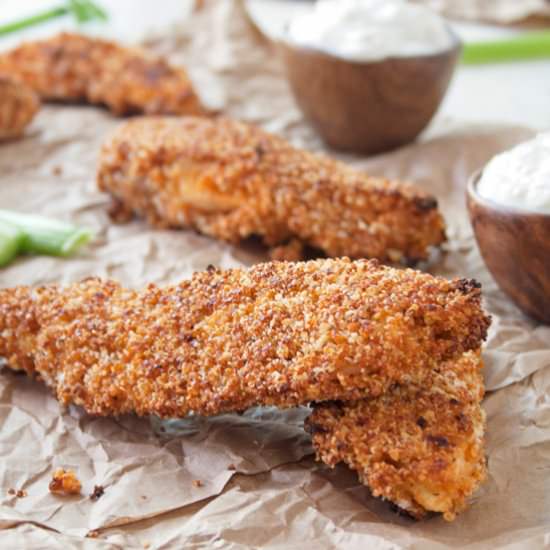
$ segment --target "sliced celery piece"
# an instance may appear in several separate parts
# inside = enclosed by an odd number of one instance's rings
[[[531,31],[509,39],[471,43],[466,43],[463,48],[462,57],[462,63],[467,64],[478,64],[504,62],[550,58],[550,31]]]
[[[18,254],[23,236],[22,232],[14,225],[0,221],[0,267],[8,265]]]
[[[35,254],[42,254],[58,256],[69,256],[92,238],[92,234],[89,230],[76,227],[70,224],[35,215],[27,214],[4,210],[0,210],[0,221],[15,226],[22,235],[19,246],[20,252]]]

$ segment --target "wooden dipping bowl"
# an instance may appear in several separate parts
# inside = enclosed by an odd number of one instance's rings
[[[318,50],[294,45],[290,42],[280,41],[279,45],[286,67],[288,79],[299,106],[327,144],[336,149],[366,154],[374,154],[390,150],[413,141],[427,125],[437,110],[448,88],[461,48],[460,40],[449,30],[454,39],[454,45],[448,50],[429,55],[405,57],[392,57],[370,62],[355,62],[331,55]]]
[[[481,170],[470,179],[467,190],[467,205],[475,235],[482,256],[489,270],[502,290],[507,294],[524,313],[545,324],[550,324],[550,215],[509,208],[492,202],[480,196],[477,192],[477,185],[481,175]]]

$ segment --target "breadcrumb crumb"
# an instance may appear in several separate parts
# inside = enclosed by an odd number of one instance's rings
[[[91,493],[90,498],[91,500],[96,501],[104,495],[105,491],[103,486],[99,485],[95,485],[94,488],[93,492]]]
[[[27,491],[20,489],[18,490],[11,488],[10,487],[7,491],[8,494],[12,496],[16,496],[18,498],[23,498],[27,496],[28,495]]]
[[[82,487],[80,482],[76,476],[75,472],[71,470],[67,470],[60,468],[54,471],[54,473],[49,485],[50,492],[61,495],[73,495],[80,494]]]
[[[468,498],[486,478],[484,446],[485,416],[480,404],[484,391],[480,351],[471,351],[459,358],[444,362],[430,373],[423,385],[410,384],[405,386],[397,385],[378,398],[346,403],[323,403],[314,405],[314,412],[306,421],[306,427],[310,431],[318,458],[331,467],[342,461],[358,472],[360,478],[369,488],[374,496],[381,497],[393,503],[413,517],[421,518],[428,512],[440,512],[446,520],[452,521],[458,512],[464,509]]]

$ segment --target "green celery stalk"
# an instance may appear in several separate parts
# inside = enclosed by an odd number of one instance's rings
[[[541,32],[528,32],[513,38],[501,40],[483,42],[469,43],[464,44],[462,55],[462,63],[467,64],[477,64],[550,58],[550,31],[543,31]]]
[[[104,21],[104,22],[108,21],[108,15],[106,11],[98,5],[93,3],[89,3],[89,9],[92,15],[98,20]]]
[[[105,11],[88,0],[69,0],[70,9],[77,19],[78,22],[83,23],[96,19],[106,21],[107,19],[107,15]]]
[[[0,25],[0,36],[5,35],[55,19],[67,15],[73,15],[79,23],[84,23],[95,20],[106,21],[108,17],[107,13],[99,6],[90,0],[68,0],[65,4],[22,19],[2,25]]]
[[[21,231],[14,225],[0,221],[0,267],[8,265],[18,254],[23,235]]]
[[[68,7],[62,6],[60,7],[51,9],[33,16],[0,26],[0,36],[12,33],[47,21],[59,17],[63,16],[69,13]]]
[[[35,254],[41,254],[67,257],[91,240],[93,234],[89,230],[76,227],[70,224],[35,215],[25,214],[0,209],[0,222],[13,225],[20,231],[22,235],[19,247],[20,252]]]

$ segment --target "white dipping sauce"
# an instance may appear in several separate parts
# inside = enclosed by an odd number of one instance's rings
[[[455,40],[444,20],[434,12],[422,6],[408,3],[404,0],[319,0],[311,12],[297,17],[290,22],[287,36],[290,41],[298,45],[314,48],[339,57],[360,62],[380,60],[389,57],[405,57],[432,54],[448,49],[454,44]]]
[[[550,214],[550,132],[538,134],[535,139],[522,143],[510,150],[494,157],[485,168],[477,187],[478,194],[484,198],[504,206],[546,214]]]

